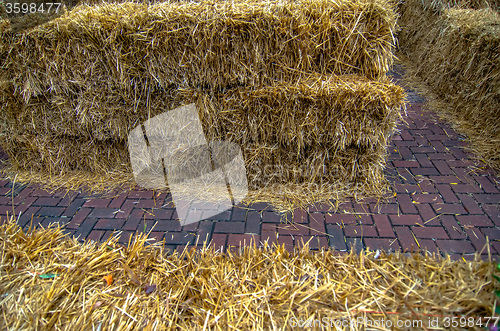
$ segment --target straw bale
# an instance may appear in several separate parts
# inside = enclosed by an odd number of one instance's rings
[[[119,90],[87,88],[74,96],[50,95],[33,98],[25,105],[19,93],[12,91],[5,103],[4,122],[8,127],[16,129],[29,127],[33,132],[51,132],[98,140],[127,140],[129,132],[139,124],[159,114],[182,105],[196,103],[207,141],[216,139],[232,141],[240,145],[257,144],[279,144],[300,153],[306,146],[321,145],[341,149],[351,145],[364,146],[374,150],[381,145],[385,146],[396,127],[404,101],[404,92],[402,88],[390,83],[388,79],[372,81],[359,76],[325,77],[309,75],[293,83],[281,83],[260,87],[241,87],[218,92],[212,92],[199,89],[172,88],[167,90],[153,89],[144,91],[138,88],[142,97]],[[15,107],[6,107],[10,103],[15,103]]]
[[[498,13],[490,9],[473,10],[469,9],[452,9],[444,9],[436,20],[418,28],[424,31],[422,39],[400,38],[400,42],[406,45],[402,50],[409,60],[409,65],[413,70],[414,75],[430,88],[447,106],[446,116],[451,117],[461,130],[473,138],[473,149],[493,167],[500,168],[500,113],[498,107],[498,103],[500,99],[500,60],[498,56],[500,49],[500,17]],[[404,28],[416,31],[410,24]]]
[[[186,249],[181,253],[167,254],[161,243],[146,245],[146,236],[139,234],[125,247],[117,244],[115,238],[99,244],[91,242],[80,243],[67,237],[57,228],[22,231],[12,219],[0,227],[1,264],[0,269],[1,323],[6,329],[109,330],[141,329],[146,330],[180,329],[197,330],[249,330],[290,329],[295,321],[331,319],[335,324],[322,327],[316,323],[314,330],[364,330],[373,328],[357,322],[391,320],[394,326],[399,321],[421,321],[423,326],[414,329],[432,329],[428,321],[437,319],[441,327],[446,316],[469,317],[476,320],[494,315],[495,293],[499,286],[492,276],[497,273],[494,263],[477,259],[471,262],[457,261],[418,254],[410,255],[369,252],[340,254],[330,251],[311,252],[307,247],[291,253],[282,248],[265,248],[246,247],[235,252],[221,253],[209,248],[196,251]],[[344,325],[337,328],[334,321],[346,321]],[[102,277],[112,278],[109,285]],[[459,331],[460,326],[445,328]],[[395,329],[379,325],[378,329]],[[475,326],[470,329],[485,329]]]
[[[159,3],[151,5],[133,3],[103,4],[93,6],[81,5],[58,18],[18,35],[9,54],[4,56],[10,79],[22,90],[26,100],[49,90],[67,96],[76,89],[94,86],[98,84],[119,86],[122,91],[133,92],[135,86],[148,84],[166,88],[170,86],[224,88],[241,85],[250,86],[266,85],[274,81],[293,81],[304,73],[360,74],[372,79],[384,76],[392,62],[396,19],[392,2],[387,0],[302,0],[281,2],[271,1],[216,1]]]

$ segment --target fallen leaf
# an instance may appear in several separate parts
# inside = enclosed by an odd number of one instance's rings
[[[128,276],[132,282],[133,283],[138,286],[142,285],[141,284],[141,282],[137,276],[134,272],[129,266],[122,262],[122,265],[124,269],[128,275]]]
[[[112,285],[113,281],[113,279],[112,274],[110,274],[106,276],[103,276],[103,278],[106,282],[108,286]]]
[[[144,285],[144,289],[147,295],[148,294],[149,294],[155,291],[156,287],[156,284],[148,285],[150,284],[146,284]]]

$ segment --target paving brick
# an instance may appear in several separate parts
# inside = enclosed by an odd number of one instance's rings
[[[418,146],[428,146],[429,144],[429,142],[427,138],[422,136],[416,136],[414,137],[416,142],[417,142]]]
[[[62,200],[59,198],[50,198],[42,197],[44,198],[39,198],[34,202],[33,203],[34,206],[57,206],[57,204]]]
[[[413,200],[414,201],[420,203],[420,204],[425,203],[443,203],[443,200],[439,194],[415,194],[411,196]]]
[[[432,139],[431,144],[435,149],[437,152],[442,153],[448,153],[449,151],[449,149],[445,146],[444,142],[446,141],[435,140],[433,140]]]
[[[455,175],[455,174],[445,161],[434,160],[433,162],[435,166],[441,175]]]
[[[57,206],[62,207],[69,207],[72,203],[76,197],[76,194],[71,194],[69,193],[61,197],[61,201],[59,202]]]
[[[164,238],[164,232],[159,232],[153,231],[149,233],[148,238],[154,240],[151,242],[162,242]]]
[[[88,217],[91,218],[114,218],[114,217],[116,213],[117,209],[113,208],[94,208],[91,212]]]
[[[295,237],[295,247],[300,248],[305,247],[303,246],[307,243],[309,247],[309,249],[314,250],[319,250],[319,249],[328,247],[328,240],[326,236],[302,236],[300,237]]]
[[[416,184],[417,182],[412,174],[405,168],[397,168],[399,176],[406,182],[404,183],[412,184]]]
[[[154,228],[153,226],[154,231],[163,232],[176,232],[181,231],[182,226],[180,221],[174,220],[158,220],[154,223]],[[140,230],[140,225],[138,229]]]
[[[470,226],[483,227],[494,226],[494,225],[489,219],[486,215],[457,215],[459,216],[455,216],[458,222],[463,226]]]
[[[425,253],[426,252],[430,253],[431,255],[434,254],[439,255],[439,250],[434,240],[428,239],[418,239],[419,248],[421,252]]]
[[[33,217],[36,217],[36,214],[40,207],[32,206],[22,213],[20,217],[18,218],[17,223],[20,227],[23,227],[29,223]]]
[[[452,188],[455,193],[480,193],[483,191],[477,185],[465,184],[458,184],[454,185],[451,185]]]
[[[267,222],[272,223],[280,223],[281,221],[281,215],[278,214],[274,212],[269,212],[266,211],[262,212],[262,222],[267,223]]]
[[[249,211],[248,209],[243,207],[237,206],[236,206],[232,208],[231,219],[233,221],[245,221],[247,214]]]
[[[445,254],[458,253],[456,254],[473,253],[475,252],[474,248],[470,242],[469,241],[459,240],[436,240],[437,245],[441,251]]]
[[[402,159],[405,160],[410,160],[414,159],[413,154],[409,149],[408,147],[403,147],[403,146],[398,148],[398,151],[401,156]]]
[[[420,227],[416,226],[411,228],[413,233],[414,233],[417,238],[432,239],[450,239],[443,227]]]
[[[34,197],[26,197],[25,199],[18,204],[15,206],[17,206],[16,209],[17,210],[16,213],[18,213],[19,208],[22,207],[25,209],[32,206],[33,204],[38,198]]]
[[[496,240],[500,240],[500,230],[496,228],[492,227],[488,227],[490,228],[481,228],[481,230],[485,236],[487,236],[490,241]]]
[[[263,202],[256,202],[258,203],[253,203],[248,206],[248,210],[249,209],[261,212],[261,211],[265,211],[272,212],[273,209],[271,205],[267,203]]]
[[[132,199],[153,199],[153,191],[140,191],[134,190],[129,193],[129,198]]]
[[[419,215],[389,215],[391,221],[393,225],[416,225],[418,224],[423,225],[423,221]]]
[[[433,147],[429,146],[420,146],[418,147],[410,147],[410,149],[414,154],[417,159],[417,160],[420,164],[420,160],[417,158],[417,154],[422,155],[423,155],[426,153],[435,153],[436,151]],[[426,158],[428,162],[430,162],[426,154],[425,156],[421,156]]]
[[[198,226],[200,222],[195,222],[182,225],[180,221],[176,221],[174,222],[179,222],[179,224],[181,224],[181,227],[182,231],[191,232],[197,232]],[[142,225],[142,222],[141,223]]]
[[[309,213],[309,217],[310,233],[312,235],[326,235],[325,222],[323,214],[319,213]]]
[[[449,148],[454,157],[458,159],[467,159],[468,157],[469,156],[465,153],[464,153],[462,149],[457,147],[451,147]]]
[[[408,184],[395,184],[394,187],[396,193],[406,193],[421,192],[421,190],[419,186],[418,185]]]
[[[106,231],[100,230],[93,230],[87,235],[86,240],[97,242],[99,242],[100,241],[102,236],[104,235]]]
[[[118,196],[112,199],[107,207],[112,208],[120,208],[128,196],[128,192],[124,193],[122,193]]]
[[[95,224],[94,229],[103,230],[117,230],[121,229],[121,228],[125,222],[124,220],[116,219],[99,219],[97,223]]]
[[[397,198],[399,204],[400,210],[401,208],[402,213],[409,214],[418,213],[417,209],[415,207],[409,194],[398,194],[396,198]]]
[[[440,219],[442,224],[446,230],[448,234],[451,239],[466,239],[466,237],[465,233],[460,225],[459,225],[454,216],[450,215],[440,215],[439,218]]]
[[[500,193],[500,192],[490,180],[485,176],[473,176],[473,177],[475,180],[480,186],[482,190],[486,193]]]
[[[469,160],[448,160],[446,161],[450,167],[454,167],[454,168],[458,167],[462,167],[462,168],[471,166],[474,164]]]
[[[435,175],[439,175],[439,171],[435,168],[434,167],[432,168],[411,168],[411,172],[414,176],[423,175],[421,176]]]
[[[481,207],[480,207],[472,196],[465,194],[458,194],[457,197],[459,198],[467,212],[470,214],[484,214],[484,213]]]
[[[447,140],[449,139],[448,136],[444,135],[430,135],[426,138],[431,141],[436,140]]]
[[[292,237],[290,236],[280,236],[277,238],[277,242],[279,246],[284,246],[287,251],[292,252],[293,252],[294,246],[294,242]]]
[[[88,199],[83,205],[83,207],[94,208],[106,208],[109,204],[111,201],[111,199]]]
[[[478,228],[466,228],[465,230],[466,234],[467,232],[468,238],[477,251],[481,251],[484,248],[486,252],[487,251],[487,247],[485,247],[486,243],[486,239],[485,237]],[[491,249],[495,252],[496,252],[492,246]]]
[[[52,193],[46,190],[42,189],[34,189],[30,194],[31,196],[42,197],[52,197]]]
[[[79,237],[80,241],[81,240],[87,237],[93,229],[94,225],[97,223],[97,219],[92,219],[86,218],[79,226],[76,230],[74,234],[75,237]]]
[[[473,194],[474,198],[480,203],[491,204],[498,204],[500,201],[500,194]]]
[[[437,189],[442,197],[445,203],[459,203],[460,201],[458,197],[455,194],[449,185],[436,185]]]
[[[170,245],[184,245],[188,244],[191,245],[194,243],[195,239],[195,235],[191,233],[185,232],[167,232],[169,233],[165,233],[164,237],[165,241],[165,244]]]
[[[397,239],[385,238],[364,238],[364,242],[366,247],[372,250],[378,250],[391,251],[395,251],[400,249],[399,243],[398,243]]]
[[[375,227],[371,226],[370,226],[349,225],[344,227],[344,232],[346,237],[376,237],[379,235],[378,234]]]
[[[160,220],[166,220],[171,219],[173,214],[174,210],[170,209],[150,209],[152,210],[147,210],[144,214],[145,219],[149,220],[153,219]]]
[[[59,226],[63,226],[69,222],[70,220],[69,218],[61,217],[45,217],[43,221],[39,223],[43,226],[47,228],[48,227],[59,225]]]
[[[346,238],[346,240],[348,248],[349,251],[354,250],[354,252],[359,253],[364,250],[364,246],[363,242],[361,238]]]
[[[230,220],[231,218],[231,212],[229,211],[224,211],[216,215],[208,217],[203,219],[210,220],[221,220],[219,221]]]
[[[414,252],[418,251],[419,248],[409,228],[407,227],[394,227],[395,230],[400,244],[403,251]]]
[[[248,234],[259,234],[260,232],[261,220],[260,215],[258,212],[254,211],[250,211],[247,216],[247,218],[245,224],[245,233]]]
[[[266,243],[271,247],[273,247],[273,244],[277,244],[277,233],[272,231],[262,231],[260,237],[261,245],[263,245]]]
[[[398,204],[372,204],[374,203],[370,204],[370,210],[372,213],[381,214],[398,214],[399,212]]]
[[[433,208],[428,204],[417,204],[416,206],[422,219],[424,225],[431,226],[441,226],[440,220],[439,219],[434,212]]]
[[[438,192],[435,187],[432,181],[431,181],[427,179],[423,179],[419,181],[419,185],[421,190],[421,192],[432,193],[436,193]]]
[[[416,161],[393,161],[394,166],[397,167],[403,167],[401,168],[410,167],[420,167],[420,164]]]
[[[325,213],[333,210],[333,206],[329,203],[315,203],[315,204],[308,206],[307,209],[310,212],[316,212]]]
[[[214,232],[219,233],[238,233],[243,234],[245,230],[245,223],[243,222],[216,222],[215,225]]]
[[[228,236],[227,245],[230,246],[242,247],[243,246],[249,246],[258,245],[260,240],[259,235],[245,234],[229,234]]]
[[[461,204],[448,204],[444,203],[446,204],[431,204],[434,210],[437,214],[455,214],[453,215],[465,214],[467,213],[464,208]]]
[[[494,205],[486,205],[484,204],[481,206],[484,211],[485,211],[496,226],[500,226],[500,211],[498,206]]]
[[[427,129],[414,129],[409,131],[414,135],[421,135],[419,136],[425,135],[432,134],[432,131],[431,131]]]
[[[327,224],[326,227],[327,232],[330,246],[334,249],[336,250],[345,251],[348,249],[347,248],[343,231],[341,227],[335,224]]]
[[[64,211],[64,207],[41,207],[37,214],[41,216],[54,217],[56,217],[61,216]]]
[[[387,215],[373,215],[373,219],[375,223],[378,233],[380,237],[386,237],[395,238],[395,236],[394,232],[392,228],[392,225],[389,220]]]
[[[437,184],[457,184],[461,183],[461,182],[460,178],[455,175],[452,175],[448,176],[429,176],[429,179],[433,181]]]
[[[300,224],[278,224],[277,227],[279,235],[284,235],[301,236],[310,235],[309,226]]]
[[[454,168],[453,170],[463,183],[467,183],[472,184],[475,182],[473,177],[469,174],[469,172],[468,168]]]
[[[402,129],[400,135],[403,140],[414,140],[413,137],[409,131],[405,129]]]
[[[404,146],[408,147],[411,146],[417,146],[417,142],[416,142],[412,140],[405,141],[401,140],[399,141],[393,141],[394,145],[399,147]]]
[[[325,220],[326,224],[337,224],[335,223],[342,224],[356,224],[357,222],[355,215],[351,214],[346,214],[341,213],[337,214],[325,214]]]
[[[9,183],[11,183],[7,180],[0,180],[0,187],[3,187]]]
[[[142,220],[144,215],[144,211],[142,210],[133,210],[128,216],[125,223],[122,228],[122,230],[133,231],[139,230],[138,229],[138,227]]]
[[[197,236],[198,234],[198,241],[202,244],[206,242],[207,247],[209,243],[210,242],[213,228],[214,222],[210,221],[200,221],[198,227]]]

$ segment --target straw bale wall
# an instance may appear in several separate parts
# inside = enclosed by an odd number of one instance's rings
[[[143,4],[133,3],[81,5],[53,20],[21,33],[4,32],[4,47],[0,50],[1,70],[4,82],[0,89],[0,143],[17,168],[55,174],[74,171],[131,173],[127,144],[128,133],[142,122],[168,110],[192,103],[196,104],[207,141],[218,139],[236,143],[242,147],[250,188],[256,189],[275,183],[319,183],[328,182],[382,184],[387,153],[386,146],[396,127],[404,101],[404,92],[385,77],[393,58],[395,15],[392,4],[385,0],[364,0],[344,1],[309,0],[289,2],[182,2]]]
[[[443,101],[448,104],[449,111],[455,122],[469,135],[473,138],[474,149],[494,167],[500,168],[500,111],[498,107],[500,95],[500,14],[489,8],[479,10],[459,8],[451,8],[438,11],[424,8],[420,1],[407,1],[400,22],[402,29],[399,39],[402,51],[414,65],[413,73],[435,93]]]

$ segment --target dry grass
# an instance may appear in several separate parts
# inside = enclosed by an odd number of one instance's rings
[[[329,251],[312,252],[305,247],[291,254],[283,248],[257,248],[249,246],[226,254],[206,248],[200,251],[186,250],[167,255],[161,244],[145,245],[146,239],[141,235],[135,238],[125,247],[118,245],[115,238],[101,244],[87,243],[81,244],[64,236],[59,229],[42,229],[24,232],[11,219],[0,226],[1,264],[0,268],[1,326],[8,329],[109,330],[139,329],[148,330],[174,329],[205,330],[251,330],[289,329],[296,320],[334,321],[334,325],[320,329],[345,330],[364,330],[364,326],[355,322],[391,320],[395,326],[398,321],[422,321],[423,326],[416,329],[429,329],[429,319],[437,319],[442,328],[445,316],[483,318],[491,315],[494,303],[494,291],[498,286],[492,277],[496,266],[490,262],[465,262],[420,255],[390,254],[370,252],[339,254]],[[335,321],[346,321],[344,327],[335,327]],[[380,330],[394,329],[383,325]]]

